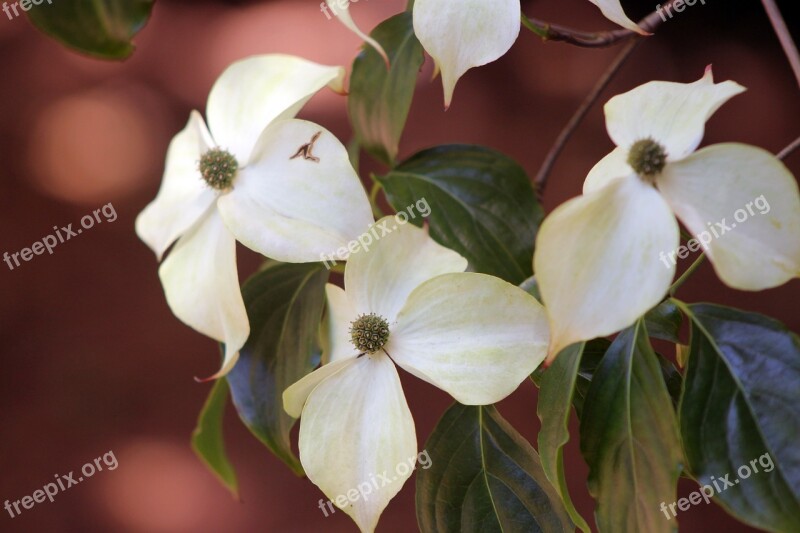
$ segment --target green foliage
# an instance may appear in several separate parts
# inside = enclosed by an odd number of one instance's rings
[[[85,54],[105,59],[125,59],[134,52],[133,38],[146,24],[155,0],[53,0],[52,4],[44,3],[29,10],[26,14],[38,29],[69,47]]]
[[[445,145],[425,150],[416,154],[379,179],[393,208],[400,210],[422,198],[426,199],[432,208],[429,219],[431,236],[441,244],[458,252],[467,258],[474,271],[494,275],[518,286],[532,275],[533,242],[544,214],[525,172],[515,161],[500,153],[484,147],[461,145]],[[412,222],[420,226],[423,220],[416,218]]]
[[[420,530],[424,533],[489,533],[493,532],[520,533],[572,531],[573,527],[556,490],[550,484],[545,475],[536,452],[531,445],[504,420],[493,406],[466,406],[454,403],[447,411],[428,440],[426,449],[431,460],[430,469],[417,471],[417,513]]]
[[[391,66],[388,70],[383,58],[370,46],[366,45],[353,64],[348,102],[349,117],[357,138],[364,150],[387,165],[393,165],[398,152],[399,143],[407,118],[413,97],[417,76],[424,59],[422,48],[413,31],[411,13],[402,13],[391,18],[379,25],[370,35],[381,44],[389,57]]]
[[[240,352],[240,359],[227,378],[230,384],[234,403],[243,422],[274,454],[301,476],[303,469],[290,446],[289,433],[296,420],[290,417],[283,409],[282,396],[284,390],[309,373],[319,364],[320,356],[316,337],[325,302],[324,287],[328,272],[319,264],[287,264],[273,263],[247,281],[241,289],[251,326],[250,338]]]
[[[777,532],[800,531],[800,387],[800,339],[778,322],[761,315],[709,304],[681,305],[693,326],[684,390],[680,405],[680,427],[689,469],[700,484],[720,487],[713,499],[740,520],[759,528]],[[759,470],[746,476],[744,468]],[[775,468],[766,471],[771,463]],[[725,484],[723,477],[733,485]]]
[[[196,428],[193,432],[191,442],[193,449],[198,456],[232,494],[238,498],[238,483],[235,471],[228,458],[224,448],[223,427],[224,412],[227,404],[229,389],[227,381],[220,379],[215,382],[199,416]]]

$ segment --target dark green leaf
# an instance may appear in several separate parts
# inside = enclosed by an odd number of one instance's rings
[[[515,162],[501,153],[483,147],[460,145],[448,145],[422,151],[379,179],[384,186],[388,201],[397,212],[424,198],[432,208],[429,218],[431,236],[441,244],[460,253],[468,259],[474,271],[494,275],[514,284],[518,285],[532,275],[533,246],[543,213],[524,170]],[[411,218],[412,223],[422,225],[421,218]]]
[[[416,484],[418,524],[422,533],[524,533],[563,531],[573,531],[573,527],[557,493],[545,476],[536,453],[532,446],[508,424],[492,406],[480,407],[455,404],[445,413],[425,446],[432,464],[429,469],[418,469]]]
[[[69,47],[86,54],[107,59],[125,59],[135,51],[131,40],[145,26],[155,0],[46,0],[46,2],[32,8],[27,14],[34,25],[40,30]]]
[[[193,449],[198,456],[233,495],[238,498],[238,484],[236,474],[225,452],[223,432],[223,419],[229,391],[228,383],[223,379],[219,379],[215,383],[199,416],[196,428],[193,432],[191,442]]]
[[[235,405],[240,417],[247,426],[270,450],[298,474],[303,474],[303,469],[290,447],[289,432],[296,421],[285,413],[282,402],[282,391],[310,372],[320,363],[316,337],[324,306],[324,288],[328,272],[318,264],[285,264],[275,263],[251,278],[241,287],[251,326],[250,338],[240,352],[240,359],[228,377]]]
[[[561,497],[572,520],[583,532],[590,533],[589,526],[573,505],[566,482],[563,459],[563,447],[569,440],[568,425],[579,367],[586,343],[578,343],[570,346],[561,352],[551,365],[541,376],[537,412],[542,424],[538,437],[538,446],[543,470]]]
[[[541,303],[542,301],[540,290],[535,276],[531,276],[524,281],[520,284],[520,288],[522,289],[535,298]]]
[[[366,45],[353,63],[348,102],[349,117],[358,138],[366,151],[389,166],[393,166],[414,93],[418,73],[424,60],[422,47],[414,34],[411,13],[401,13],[383,22],[370,35],[381,44],[389,57],[391,66],[388,71],[384,60],[373,47]]]
[[[693,328],[684,391],[680,406],[681,431],[689,469],[701,485],[712,486],[714,477],[721,490],[713,498],[740,520],[759,528],[781,532],[800,531],[800,339],[778,322],[760,315],[714,305],[698,304],[683,308],[691,320]],[[722,480],[726,477],[734,486],[726,486]],[[747,475],[746,469],[758,470]]]
[[[680,311],[675,303],[670,300],[667,300],[646,314],[645,318],[647,330],[651,337],[671,342],[676,344],[680,343],[679,334],[683,319]]]
[[[590,340],[584,348],[580,362],[573,400],[573,403],[579,420],[582,416],[582,411],[586,396],[590,388],[592,379],[603,357],[612,343],[606,339],[601,339]]]
[[[596,520],[600,532],[640,531],[654,533],[677,530],[676,521],[667,519],[660,510],[661,502],[675,502],[677,481],[682,461],[676,417],[655,354],[650,346],[644,322],[640,320],[637,324],[619,334],[605,355],[594,375],[584,406],[580,428],[582,453],[590,469],[588,481],[589,491],[597,501]]]

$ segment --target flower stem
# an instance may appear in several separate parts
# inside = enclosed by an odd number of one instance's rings
[[[669,295],[673,296],[677,291],[694,272],[704,261],[706,257],[705,253],[702,253],[687,270],[681,275],[679,279],[675,281],[669,290]]]
[[[800,55],[783,18],[774,0],[762,0],[762,2],[775,32],[788,59],[799,86],[800,84]]]
[[[776,155],[778,159],[783,160],[793,153],[796,149],[800,148],[800,137],[796,139],[780,152]]]
[[[379,205],[377,201],[377,196],[382,188],[382,186],[372,173],[370,176],[373,181],[373,185],[371,189],[369,200],[372,207],[373,213],[376,219],[380,219],[385,215],[383,211]]]
[[[607,47],[636,35],[636,32],[627,29],[593,32],[586,32],[525,16],[523,12],[522,17],[522,25],[545,40],[565,42],[579,47]],[[653,31],[664,22],[664,18],[660,15],[659,11],[655,11],[637,23],[641,28],[649,32]],[[666,11],[678,0],[669,0],[662,9]]]
[[[602,76],[560,133],[545,159],[534,181],[539,197],[541,198],[549,176],[558,158],[574,132],[602,93],[641,40],[635,39],[628,42]]]

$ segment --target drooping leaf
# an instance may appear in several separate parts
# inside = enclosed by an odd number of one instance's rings
[[[589,491],[597,501],[595,516],[599,532],[642,531],[653,533],[675,531],[677,522],[666,519],[660,509],[661,502],[674,502],[682,458],[676,418],[655,353],[650,346],[644,322],[640,320],[637,324],[619,334],[603,358],[593,377],[583,410],[580,427],[582,453],[590,469],[588,481]]]
[[[567,486],[563,458],[563,448],[569,439],[568,425],[579,367],[586,343],[579,343],[570,346],[561,352],[554,362],[540,377],[540,388],[537,407],[537,413],[542,423],[538,438],[538,445],[543,471],[561,497],[572,520],[584,533],[591,533],[590,528],[573,504]]]
[[[681,431],[689,469],[701,485],[712,487],[716,495],[712,498],[738,519],[759,528],[777,532],[800,531],[800,339],[778,322],[761,315],[709,304],[682,306],[693,324],[684,391],[680,405]],[[714,490],[714,480],[720,490]]]
[[[324,288],[328,272],[319,264],[286,264],[274,263],[250,278],[241,288],[251,327],[251,336],[240,352],[240,359],[227,378],[230,384],[234,403],[243,422],[271,451],[298,474],[304,473],[299,461],[291,449],[289,432],[296,421],[284,412],[282,401],[283,391],[310,372],[319,364],[320,354],[316,339],[325,301]]]
[[[430,437],[425,449],[430,457],[430,468],[417,470],[416,499],[418,524],[422,533],[526,533],[564,531],[574,530],[557,492],[544,475],[538,456],[532,446],[508,424],[492,406],[466,406],[454,403],[445,414]]]
[[[607,339],[595,339],[586,343],[580,362],[573,399],[573,403],[579,420],[582,416],[582,412],[585,399],[591,385],[591,382],[599,364],[611,344]]]
[[[416,154],[379,179],[383,185],[389,202],[397,212],[424,198],[431,207],[429,219],[431,236],[441,244],[460,253],[468,259],[472,268],[477,272],[492,274],[518,286],[532,274],[533,246],[543,213],[525,171],[515,162],[503,154],[484,147],[461,145],[447,145],[425,150]],[[418,217],[410,220],[418,226],[422,224],[422,219]]]
[[[144,26],[148,20],[155,0],[46,0],[40,5],[34,5],[26,14],[38,29],[69,47],[86,54],[105,59],[124,59],[130,56],[134,50],[132,39]]]
[[[192,447],[196,454],[231,493],[238,498],[238,484],[235,471],[228,458],[224,448],[223,425],[224,413],[228,398],[229,388],[226,380],[220,379],[215,382],[199,416],[196,428],[193,432],[191,440]]]
[[[371,36],[380,43],[388,54],[391,66],[388,71],[384,60],[372,46],[365,46],[354,62],[351,77],[348,102],[349,117],[358,139],[365,150],[383,163],[392,166],[397,155],[399,143],[407,118],[415,89],[417,76],[424,60],[422,47],[414,34],[411,13],[406,12],[396,15],[377,26]]]

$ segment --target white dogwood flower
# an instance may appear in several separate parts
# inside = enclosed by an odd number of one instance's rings
[[[415,0],[413,8],[413,23],[416,36],[426,51],[435,61],[437,69],[441,71],[444,90],[445,108],[449,107],[457,81],[470,69],[490,63],[505,55],[515,42],[519,34],[522,20],[520,0]],[[604,16],[621,26],[641,34],[647,33],[625,15],[619,0],[589,0],[599,7]],[[338,0],[327,0],[327,4],[345,26],[374,47],[386,59],[386,54],[380,46],[368,37],[355,25],[348,11],[349,2],[342,7]]]
[[[584,184],[584,194],[561,205],[544,221],[537,238],[534,267],[551,325],[551,345],[548,361],[569,344],[611,334],[625,328],[658,303],[668,291],[676,270],[674,253],[680,240],[676,215],[701,244],[723,283],[740,290],[760,290],[780,285],[800,274],[800,196],[795,178],[777,157],[759,148],[742,144],[718,144],[695,151],[702,140],[706,121],[725,102],[745,89],[732,81],[715,84],[710,66],[702,80],[692,83],[651,82],[611,99],[605,106],[607,129],[617,148],[592,168]],[[761,197],[771,207],[765,211],[752,209]],[[744,210],[748,219],[737,225],[733,214]],[[672,252],[671,262],[663,258]]]
[[[513,392],[545,358],[548,339],[547,319],[539,302],[517,287],[489,275],[463,272],[468,264],[462,256],[433,242],[425,230],[409,225],[397,227],[368,251],[360,250],[351,255],[345,270],[345,291],[334,285],[327,285],[328,310],[325,364],[287,389],[283,396],[285,410],[293,417],[301,417],[299,437],[300,459],[309,478],[335,503],[351,516],[362,531],[373,532],[382,511],[412,473],[408,470],[390,483],[371,487],[369,495],[343,504],[336,497],[358,489],[382,473],[395,473],[397,465],[418,454],[414,423],[406,402],[395,365],[449,393],[462,404],[479,405],[495,403]],[[395,219],[386,217],[377,226]]]
[[[235,249],[235,240],[264,255],[285,262],[311,262],[346,245],[373,222],[369,202],[343,145],[329,132],[316,124],[292,118],[317,91],[327,86],[341,92],[344,69],[319,65],[296,57],[281,55],[256,56],[232,64],[217,80],[209,96],[207,111],[209,129],[198,112],[192,112],[186,128],[175,136],[169,147],[163,180],[157,197],[136,219],[136,233],[161,259],[169,247],[176,243],[158,270],[169,306],[177,317],[199,332],[225,344],[224,363],[214,378],[224,375],[233,367],[249,334],[249,325],[239,286]]]

